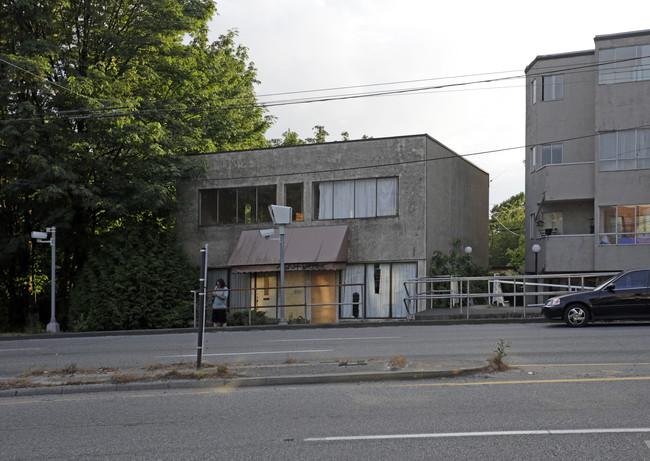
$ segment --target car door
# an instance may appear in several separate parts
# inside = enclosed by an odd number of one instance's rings
[[[626,273],[602,289],[599,297],[592,299],[592,311],[594,318],[605,319],[633,319],[642,318],[650,316],[650,306],[648,296],[648,278],[650,274],[650,270],[639,270]]]

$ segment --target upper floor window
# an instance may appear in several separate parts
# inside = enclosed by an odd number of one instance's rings
[[[636,130],[629,130],[605,133],[599,134],[599,171],[628,170],[633,169],[650,168],[650,129],[640,129]]]
[[[536,103],[537,95],[536,96],[537,90],[537,78],[533,79],[530,85],[531,105],[533,105]]]
[[[328,219],[361,218],[383,216],[397,216],[398,202],[398,180],[396,176],[391,178],[366,179],[315,183],[314,196],[315,215],[319,220]]]
[[[625,205],[600,207],[600,244],[650,244],[650,204],[642,205]]]
[[[542,100],[545,101],[559,100],[563,99],[563,75],[552,75],[548,76],[542,76]]]
[[[271,222],[268,206],[276,202],[276,185],[260,186],[199,190],[200,207],[199,225],[206,226],[224,224]]]
[[[561,164],[563,160],[563,144],[550,144],[548,145],[541,145],[541,166],[552,164]]]
[[[637,46],[630,46],[607,49],[599,50],[599,84],[606,84],[650,80],[650,45],[639,45]]]
[[[298,184],[289,184],[285,185],[285,205],[291,207],[293,212],[292,221],[304,221],[303,206],[303,183]]]

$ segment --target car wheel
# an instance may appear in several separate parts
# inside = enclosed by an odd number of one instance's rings
[[[586,307],[579,304],[573,304],[569,305],[565,311],[564,318],[568,326],[573,327],[584,327],[588,323],[589,317],[589,313]]]

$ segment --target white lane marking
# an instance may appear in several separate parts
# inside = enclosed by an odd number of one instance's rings
[[[650,433],[650,428],[611,428],[609,429],[581,429],[559,430],[536,430],[502,431],[466,432],[436,433],[408,434],[392,434],[378,435],[317,437],[303,439],[308,442],[315,441],[351,441],[374,440],[399,439],[438,438],[479,437],[534,435],[553,435],[586,434],[621,433]]]
[[[210,356],[222,356],[245,355],[250,355],[273,354],[286,354],[309,353],[313,353],[332,352],[335,350],[286,350],[284,351],[263,351],[243,352],[221,353],[206,353],[202,354],[203,357]],[[195,357],[196,354],[189,354],[185,355],[181,355],[159,356],[157,357],[166,358],[191,357]]]
[[[18,348],[16,349],[0,349],[0,352],[5,352],[22,351],[26,351],[39,350],[43,348]]]
[[[322,338],[314,338],[294,339],[290,339],[270,340],[267,342],[291,342],[314,341],[338,341],[342,340],[346,341],[365,340],[374,340],[381,339],[379,340],[388,339],[400,339],[400,336],[390,336],[386,337],[352,337]]]
[[[648,447],[649,449],[650,447],[650,440],[646,440],[645,442]]]

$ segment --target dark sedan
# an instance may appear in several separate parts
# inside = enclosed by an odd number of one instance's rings
[[[649,285],[650,269],[641,269],[622,272],[597,287],[592,291],[587,291],[550,298],[542,309],[542,314],[549,320],[564,320],[570,327],[584,327],[589,321],[602,320],[650,320],[650,290]]]

